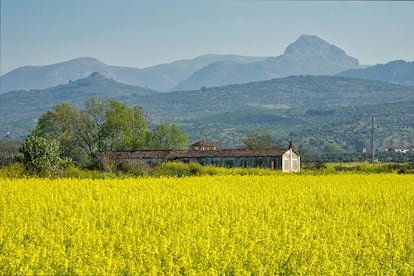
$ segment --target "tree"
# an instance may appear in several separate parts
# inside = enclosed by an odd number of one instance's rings
[[[144,116],[140,107],[135,107],[131,108],[117,101],[111,99],[103,100],[92,96],[85,104],[86,109],[82,111],[80,135],[90,156],[94,157],[98,154],[106,151],[127,150],[137,150],[145,148],[149,122]]]
[[[22,143],[21,141],[5,139],[1,140],[0,141],[0,167],[3,166],[7,166],[17,161],[18,159],[21,155],[19,151],[20,146],[21,147]]]
[[[64,103],[55,106],[52,111],[45,112],[40,119],[35,132],[41,137],[49,139],[55,139],[59,145],[62,158],[68,157],[75,161],[82,166],[88,166],[93,164],[96,160],[97,155],[105,151],[128,150],[136,150],[146,148],[147,142],[149,121],[145,118],[140,107],[135,107],[131,108],[117,101],[110,99],[104,99],[97,97],[92,97],[85,102],[85,109],[81,110],[76,109],[72,104]]]
[[[337,155],[342,153],[342,150],[341,145],[333,143],[326,143],[324,147],[324,153],[326,154]]]
[[[152,131],[149,145],[151,149],[169,150],[178,149],[185,149],[188,143],[188,139],[187,135],[181,132],[180,128],[179,128],[174,124],[163,123],[159,125]]]
[[[55,140],[60,148],[60,158],[70,158],[75,161],[82,167],[95,166],[99,154],[108,151],[155,149],[180,149],[185,148],[188,142],[187,136],[174,124],[161,124],[152,131],[149,128],[149,121],[144,115],[140,107],[129,107],[119,102],[112,99],[104,99],[97,97],[92,97],[85,102],[85,108],[81,110],[76,109],[72,104],[64,103],[55,106],[52,111],[45,112],[40,119],[36,129],[36,135],[47,140]]]
[[[58,170],[60,165],[62,164],[62,160],[59,155],[59,148],[58,144],[56,140],[48,139],[38,136],[36,132],[32,132],[26,139],[19,151],[23,154],[22,161],[25,166],[27,171],[33,174],[40,176],[47,176],[52,174]]]
[[[102,149],[104,143],[103,142],[102,125],[104,124],[106,108],[106,102],[102,99],[98,97],[92,97],[85,102],[85,109],[81,111],[81,114],[79,122],[79,127],[78,132],[81,143],[81,145],[85,150],[92,161],[96,158],[96,156]]]
[[[139,107],[130,108],[125,105],[113,100],[109,100],[106,107],[104,121],[101,127],[101,133],[102,143],[99,152],[107,151],[126,150],[136,150],[146,148],[146,140],[149,130],[148,126],[149,122],[144,117],[142,113],[142,109]]]
[[[246,135],[243,139],[243,143],[247,149],[268,149],[272,148],[272,142],[271,135],[266,132],[262,132],[264,133],[254,133]]]
[[[82,154],[82,148],[79,141],[79,132],[80,128],[79,123],[81,114],[71,103],[61,103],[53,108],[53,111],[49,111],[43,114],[39,120],[36,129],[37,135],[48,139],[53,139],[58,142],[60,151],[60,156],[64,158],[67,157],[72,159],[78,162]]]
[[[309,162],[317,160],[318,156],[316,150],[316,148],[310,145],[304,145],[302,144],[300,145],[298,150],[301,156],[301,160],[302,160],[305,162]]]

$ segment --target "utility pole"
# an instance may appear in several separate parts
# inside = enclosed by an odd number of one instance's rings
[[[372,116],[372,120],[371,135],[371,142],[372,158],[372,162],[375,162],[375,153],[374,142],[375,126],[375,118],[376,117]]]

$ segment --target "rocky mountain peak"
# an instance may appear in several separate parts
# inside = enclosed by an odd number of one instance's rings
[[[359,63],[357,59],[349,56],[341,49],[334,45],[330,44],[317,36],[313,35],[301,35],[297,40],[289,45],[286,49],[284,53],[285,56],[293,56],[305,58],[318,58],[336,60],[345,60],[349,63],[358,66]]]
[[[100,73],[98,72],[93,72],[88,78],[88,79],[103,80],[108,79]]]
[[[105,66],[107,65],[97,59],[90,57],[81,57],[74,59],[66,62],[69,63],[86,66]]]
[[[329,48],[330,44],[324,40],[314,35],[301,35],[297,40],[287,46],[287,47],[284,54],[295,54],[301,51],[302,50],[307,49],[320,50]]]

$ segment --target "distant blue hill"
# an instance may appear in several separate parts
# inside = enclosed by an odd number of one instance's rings
[[[242,64],[232,61],[222,61],[211,64],[203,68],[196,72],[190,77],[173,88],[172,90],[188,90],[199,89],[202,87],[212,87],[233,84],[246,83],[252,81],[259,81],[295,75],[334,75],[342,71],[359,67],[359,63],[357,59],[347,55],[343,50],[335,46],[316,36],[310,35],[302,35],[294,42],[287,47],[284,53],[280,56],[255,62]]]
[[[191,76],[194,72],[210,64],[220,61],[230,61],[243,64],[244,63],[254,62],[265,59],[261,57],[250,57],[231,55],[206,55],[190,59],[177,61],[167,64],[163,64],[145,68],[139,68],[115,66],[108,65],[94,58],[88,57],[83,57],[55,64],[43,66],[26,66],[18,68],[1,76],[0,79],[0,93],[17,90],[43,89],[67,83],[71,81],[88,77],[92,72],[98,72],[102,75],[115,81],[137,86],[146,87],[159,91],[167,91],[172,87]]]
[[[251,57],[235,55],[216,55],[210,54],[186,60],[181,60],[170,63],[144,68],[125,67],[108,65],[94,58],[88,57],[83,57],[55,64],[43,66],[24,66],[0,76],[0,93],[17,90],[43,89],[63,84],[89,76],[92,72],[97,72],[106,77],[122,83],[144,87],[164,92],[199,89],[204,86],[209,87],[244,83],[265,80],[293,75],[333,75],[345,70],[359,68],[359,63],[357,59],[349,56],[341,49],[316,36],[310,35],[303,35],[288,46],[282,55],[275,57]]]
[[[396,83],[406,85],[414,85],[414,62],[408,62],[400,60],[396,60],[385,64],[380,64],[370,67],[363,69],[357,69],[349,70],[339,73],[338,76],[350,77],[355,78],[361,79],[376,80],[385,82]]]

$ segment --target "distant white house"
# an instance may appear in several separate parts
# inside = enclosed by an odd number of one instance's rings
[[[392,152],[403,153],[407,153],[411,151],[414,151],[414,147],[408,146],[383,146],[378,149],[379,152]]]

